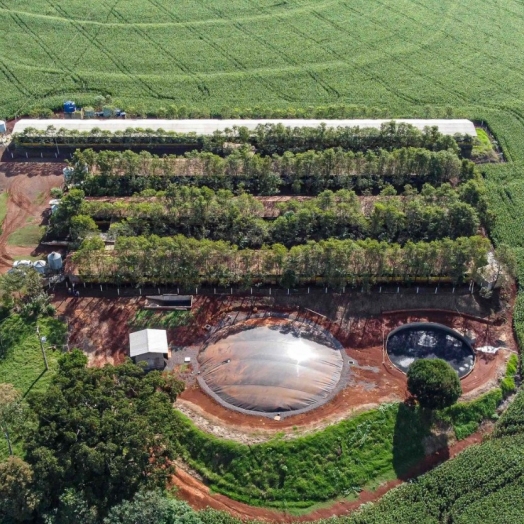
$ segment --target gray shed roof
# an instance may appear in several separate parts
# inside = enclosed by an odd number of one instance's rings
[[[102,120],[90,119],[86,120],[66,119],[20,119],[14,126],[14,133],[21,133],[27,128],[34,128],[40,130],[46,130],[49,126],[53,126],[57,129],[63,128],[67,130],[89,131],[96,128],[113,132],[118,131],[124,131],[130,128],[137,128],[170,131],[181,133],[188,133],[193,132],[199,135],[210,135],[217,131],[222,131],[235,126],[246,127],[251,130],[262,124],[282,124],[287,127],[317,127],[323,123],[328,127],[348,127],[375,128],[379,129],[382,124],[391,121],[391,119],[343,119],[339,120],[289,119],[208,119],[175,120],[155,119],[106,119]],[[421,130],[427,127],[437,126],[439,131],[445,135],[464,134],[476,136],[475,126],[471,121],[464,119],[396,119],[396,123],[408,123]]]
[[[130,356],[135,357],[141,355],[155,353],[168,353],[168,347],[166,331],[164,330],[150,329],[146,329],[138,332],[130,333]]]

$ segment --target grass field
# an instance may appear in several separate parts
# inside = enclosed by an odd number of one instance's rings
[[[428,113],[451,106],[459,113],[488,119],[495,112],[507,112],[522,128],[524,20],[524,5],[516,0],[470,0],[460,3],[450,0],[384,0],[378,3],[361,0],[291,0],[286,2],[239,0],[171,3],[166,0],[131,0],[116,3],[96,0],[87,4],[79,0],[3,0],[0,4],[0,88],[3,95],[0,104],[0,117],[22,112],[34,106],[58,105],[71,96],[79,103],[99,93],[109,93],[126,103],[153,108],[172,104],[206,108],[267,106],[283,108],[335,103],[356,104],[389,109],[394,114]]]
[[[57,365],[57,361],[63,341],[65,325],[58,320],[50,318],[39,319],[38,324],[43,335],[47,336],[46,351],[49,367],[49,371],[46,372],[36,330],[36,324],[34,320],[27,320],[15,314],[0,322],[0,383],[12,383],[24,396],[32,392],[40,392],[46,389]],[[0,461],[7,455],[7,446],[3,437],[0,441]],[[17,440],[14,447],[17,452],[21,452],[21,443]],[[52,349],[53,346],[57,346],[58,350]]]
[[[276,438],[264,444],[246,445],[219,439],[197,429],[189,420],[180,415],[184,430],[179,440],[184,449],[185,458],[210,484],[214,490],[249,504],[275,507],[300,513],[301,508],[309,508],[314,504],[338,497],[354,497],[363,488],[373,488],[386,479],[401,478],[424,457],[424,439],[430,437],[432,424],[426,414],[401,404],[384,404],[379,408],[348,419],[311,435],[290,440]],[[446,423],[453,428],[457,439],[463,439],[476,431],[481,421],[492,417],[503,396],[498,388],[472,402],[462,403],[437,413],[435,419]]]
[[[8,237],[8,244],[11,245],[28,247],[37,245],[40,241],[45,230],[45,227],[40,226],[36,224],[29,224],[17,230]]]

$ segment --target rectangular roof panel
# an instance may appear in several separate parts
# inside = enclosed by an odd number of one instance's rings
[[[57,130],[62,128],[67,130],[90,131],[95,128],[105,131],[124,131],[130,128],[137,128],[170,131],[181,133],[195,133],[199,135],[211,135],[216,131],[221,131],[235,127],[246,127],[250,130],[254,130],[258,125],[271,124],[281,124],[287,127],[317,127],[322,123],[331,128],[346,127],[374,128],[379,129],[383,123],[391,122],[391,119],[343,119],[339,120],[287,119],[203,119],[177,120],[155,119],[106,119],[102,120],[90,119],[85,120],[67,119],[22,119],[15,123],[13,133],[21,133],[28,128],[34,128],[38,130],[46,130],[50,126],[54,126]],[[418,129],[422,130],[426,127],[436,126],[440,132],[446,135],[453,135],[457,133],[464,135],[476,136],[475,126],[470,120],[462,119],[396,119],[395,122],[411,124]]]
[[[130,342],[130,356],[133,357],[146,354],[155,353],[168,353],[168,347],[166,331],[164,330],[150,329],[146,329],[141,331],[132,333],[129,334]]]

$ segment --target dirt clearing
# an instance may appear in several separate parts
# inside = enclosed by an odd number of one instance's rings
[[[494,356],[477,355],[475,368],[462,382],[465,399],[471,399],[494,387],[505,369],[505,363],[511,351],[516,349],[511,326],[511,317],[495,324],[490,317],[475,319],[455,313],[438,311],[408,312],[362,316],[361,311],[377,301],[376,297],[363,295],[358,300],[348,295],[331,297],[331,304],[336,306],[332,319],[322,317],[275,299],[271,300],[247,297],[196,296],[190,319],[185,325],[167,329],[168,341],[174,351],[167,368],[178,370],[185,357],[191,357],[191,370],[184,375],[187,387],[178,402],[180,409],[193,418],[196,424],[204,430],[233,440],[255,442],[266,440],[277,432],[291,433],[289,438],[320,429],[343,419],[350,415],[386,402],[402,401],[407,398],[406,376],[391,364],[384,350],[384,341],[389,331],[405,323],[421,321],[438,322],[458,330],[475,334],[476,346],[489,345],[506,347]],[[198,371],[197,357],[210,335],[205,326],[216,326],[225,322],[232,324],[245,321],[254,316],[273,312],[288,315],[290,319],[311,320],[330,332],[342,345],[351,362],[347,384],[334,398],[317,409],[278,420],[262,416],[247,415],[221,406],[201,389],[196,379]],[[79,347],[88,354],[90,365],[121,362],[128,354],[129,334],[135,314],[146,304],[143,298],[121,298],[113,299],[94,297],[75,298],[56,295],[54,303],[59,313],[67,318],[70,333],[69,347]],[[412,297],[397,296],[396,304],[413,303]],[[480,312],[477,304],[472,303],[470,311]]]
[[[0,242],[0,272],[4,272],[11,268],[13,261],[21,257],[37,256],[39,252],[35,233],[38,227],[45,224],[51,188],[61,186],[63,182],[62,170],[65,164],[30,162],[26,163],[9,162],[0,164],[0,191],[6,191],[8,196],[6,215],[1,227]],[[9,240],[10,235],[19,231],[18,236],[16,235]]]

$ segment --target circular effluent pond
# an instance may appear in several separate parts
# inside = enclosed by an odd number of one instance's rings
[[[388,336],[386,344],[387,353],[391,361],[397,368],[406,373],[413,362],[418,359],[425,358],[438,358],[447,361],[455,370],[461,379],[473,369],[475,361],[474,353],[469,341],[457,332],[445,326],[435,323],[410,323],[402,326],[392,331]]]
[[[344,363],[341,345],[327,332],[314,325],[288,322],[267,325],[245,324],[234,327],[235,333],[228,334],[202,351],[199,356],[201,379],[212,396],[221,403],[242,411],[271,414],[310,409],[328,400],[340,380]]]

